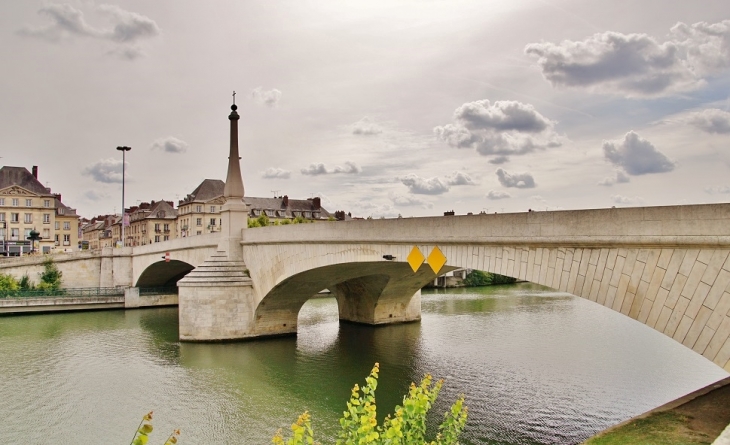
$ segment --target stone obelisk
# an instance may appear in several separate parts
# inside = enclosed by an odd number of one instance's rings
[[[244,192],[244,187],[241,174],[238,141],[238,123],[239,117],[235,103],[235,91],[234,93],[234,102],[231,108],[231,112],[228,118],[230,122],[230,143],[227,176],[224,189],[225,202],[221,209],[221,239],[217,250],[226,252],[229,260],[234,261],[243,261],[240,243],[242,238],[242,230],[247,229],[247,205],[243,202]]]

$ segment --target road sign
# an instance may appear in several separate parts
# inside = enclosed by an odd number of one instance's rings
[[[425,257],[417,246],[415,245],[407,257],[407,260],[412,269],[414,273],[418,271],[419,268],[424,261]]]
[[[437,246],[431,251],[428,257],[427,261],[434,273],[438,275],[439,272],[445,264],[447,260],[445,256]]]
[[[170,254],[171,253],[167,252],[165,254],[165,262],[170,262]]]

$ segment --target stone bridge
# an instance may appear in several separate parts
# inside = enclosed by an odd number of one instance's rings
[[[437,275],[424,263],[415,274],[405,260],[415,245],[427,256],[437,245],[448,259],[441,273],[458,268],[479,269],[541,284],[588,299],[652,327],[730,371],[730,204],[588,210],[336,222],[243,229],[239,243],[241,262],[216,263],[217,235],[205,235],[138,247],[105,251],[100,255],[79,254],[57,262],[67,276],[85,275],[103,285],[153,286],[174,283],[190,271],[200,272],[195,280],[192,273],[180,282],[180,336],[182,340],[222,340],[296,333],[298,311],[305,302],[322,289],[330,289],[337,299],[341,319],[360,323],[379,324],[420,320],[420,288]],[[14,262],[0,265],[8,271],[21,265]],[[23,259],[25,270],[41,267]],[[166,263],[162,256],[170,251],[171,261]],[[383,258],[385,254],[396,257],[391,262]]]

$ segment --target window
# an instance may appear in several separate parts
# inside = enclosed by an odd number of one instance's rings
[[[63,237],[64,242],[64,246],[66,246],[70,245],[70,234],[64,234]]]
[[[304,217],[307,218],[311,218],[311,212],[307,211],[304,212]]]
[[[5,206],[5,198],[0,198],[0,206]]]
[[[6,229],[4,228],[0,228],[0,240],[5,240],[5,235]]]
[[[203,233],[200,231],[196,231],[196,235],[200,235]]]
[[[48,213],[44,214],[43,215],[43,223],[45,224],[49,224],[50,222],[50,214],[46,214]]]
[[[11,240],[18,240],[19,238],[19,229],[17,228],[12,228],[11,231]]]
[[[0,221],[5,221],[5,213],[0,213]]]
[[[27,223],[32,223],[32,216],[34,216],[30,213],[25,213],[24,216],[24,222]]]
[[[216,224],[216,220],[215,218],[211,218],[210,220],[210,224],[209,225],[211,226],[215,226]]]
[[[58,208],[58,213],[59,215],[63,215],[65,213],[65,209],[61,207]]]
[[[160,230],[160,224],[155,222],[154,227],[155,232],[159,232]]]
[[[202,207],[201,205],[197,205],[196,208],[196,212],[202,212]]]
[[[63,229],[66,230],[70,230],[70,222],[66,221],[64,222],[63,223]]]
[[[213,213],[216,211],[216,206],[210,206],[210,212]]]
[[[169,224],[164,224],[163,227],[163,231],[165,232],[169,232]]]
[[[60,230],[60,222],[56,221],[55,224],[55,230]]]
[[[46,200],[48,199],[44,200],[44,206],[45,208],[49,208],[50,206],[50,200]]]
[[[167,235],[166,234],[163,238],[164,242],[165,241],[169,240],[169,236]]]
[[[160,242],[160,237],[159,235],[155,235],[154,240],[155,243]]]
[[[19,206],[19,199],[17,198],[12,198],[12,205],[16,207]]]
[[[33,204],[32,199],[27,199],[25,200],[25,204],[27,207],[31,207]]]
[[[59,235],[57,234],[55,234],[55,242],[57,246],[59,242]]]
[[[19,213],[11,213],[11,223],[18,223],[19,221]]]
[[[30,232],[31,234],[32,229],[24,229],[24,239],[28,239],[26,238],[30,237]]]
[[[196,225],[198,226],[202,226],[202,218],[197,218],[196,221]]]
[[[50,229],[46,228],[43,229],[43,233],[42,235],[43,239],[49,239],[50,237]]]
[[[274,217],[275,215],[275,211],[273,210],[265,210],[265,212],[266,216],[270,217]]]

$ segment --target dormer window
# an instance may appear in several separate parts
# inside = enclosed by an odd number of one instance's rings
[[[266,209],[265,212],[266,216],[270,217],[274,217],[275,216],[275,212],[274,210],[270,210]]]
[[[311,218],[312,216],[312,212],[308,211],[305,211],[304,213],[304,217],[307,218]]]
[[[165,211],[160,211],[157,213],[157,217],[160,218],[164,218],[165,216]]]

